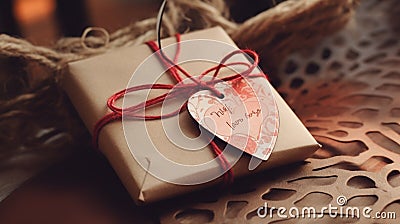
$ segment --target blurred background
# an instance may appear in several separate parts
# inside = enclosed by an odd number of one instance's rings
[[[92,26],[104,27],[111,32],[138,20],[145,18],[155,16],[159,4],[159,0],[0,0],[0,33],[5,33],[15,36],[23,37],[31,41],[36,44],[45,45],[49,45],[62,36],[80,36],[85,27]]]

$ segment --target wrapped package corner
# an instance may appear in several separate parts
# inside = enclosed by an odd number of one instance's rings
[[[108,98],[116,92],[125,89],[135,70],[152,52],[147,45],[141,45],[121,48],[110,52],[83,60],[70,63],[65,70],[61,82],[70,99],[90,132],[97,121],[109,112],[106,103]],[[99,136],[99,147],[117,173],[122,182],[137,204],[146,204],[208,187],[221,182],[222,178],[203,184],[188,186],[173,184],[160,180],[147,172],[135,159],[125,139],[122,122],[113,122],[104,127]],[[320,146],[285,102],[271,86],[278,107],[280,119],[280,126],[277,141],[272,154],[268,161],[264,162],[254,171],[248,171],[249,156],[243,156],[233,167],[235,178],[242,177],[271,168],[303,160],[313,154]],[[175,152],[180,149],[172,144],[166,137],[159,120],[145,121],[149,132],[155,144],[161,145],[160,152],[167,157],[194,164],[203,161],[208,161],[214,158],[212,151],[208,149],[195,152]],[[198,31],[182,35],[182,40],[203,39],[215,40],[235,46],[234,43],[222,28],[215,27],[206,30]],[[195,129],[186,110],[179,117],[184,125],[182,127],[183,131],[190,133]],[[189,71],[203,71],[210,66],[199,63],[186,63],[184,68]],[[167,83],[174,84],[173,80],[166,75],[159,80],[160,83]],[[175,38],[168,38],[163,41],[164,46],[175,42]],[[136,145],[140,148],[141,141],[137,139]],[[182,173],[182,178],[186,178],[186,174]],[[200,174],[192,173],[192,177]],[[205,170],[202,172],[215,172]],[[180,172],[178,169],[172,172]]]

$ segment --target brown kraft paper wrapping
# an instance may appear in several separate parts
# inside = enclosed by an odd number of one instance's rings
[[[96,122],[109,112],[106,103],[108,98],[116,92],[126,87],[135,70],[152,52],[147,45],[127,47],[87,59],[70,63],[63,75],[62,84],[88,129],[92,131]],[[111,164],[127,189],[138,204],[153,202],[210,186],[222,181],[222,177],[204,184],[189,186],[177,185],[165,182],[154,177],[141,167],[132,155],[125,138],[122,123],[118,121],[109,124],[102,129],[99,138],[99,147]],[[320,147],[301,122],[275,90],[271,87],[277,103],[280,119],[280,125],[278,138],[272,154],[269,160],[264,162],[253,171],[248,171],[249,156],[244,156],[232,167],[235,178],[244,176],[270,168],[304,160]],[[188,164],[198,164],[215,158],[210,147],[199,151],[183,151],[170,142],[165,135],[160,120],[145,121],[152,140],[162,154],[174,161]],[[218,27],[182,35],[182,40],[207,39],[219,41],[235,46],[233,42],[221,28]],[[196,136],[197,128],[187,111],[180,113],[179,118],[182,130],[187,136]],[[210,67],[210,64],[194,62],[181,66],[191,73],[200,72]],[[211,170],[205,170],[200,173],[189,174],[182,172],[182,178],[189,178],[209,172],[216,172]],[[163,75],[157,83],[174,84],[172,79],[167,75]],[[174,43],[176,38],[168,38],[163,41],[163,46]],[[147,169],[151,169],[152,165],[157,163],[148,158],[149,163]],[[139,148],[141,143],[139,138],[135,143]],[[172,172],[181,172],[177,169]],[[162,66],[160,63],[154,66]]]

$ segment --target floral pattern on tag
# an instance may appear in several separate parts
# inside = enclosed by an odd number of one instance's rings
[[[216,83],[215,88],[225,96],[221,99],[211,94],[211,92],[206,90],[195,93],[188,99],[188,110],[192,117],[204,128],[219,138],[231,145],[251,155],[263,160],[267,160],[271,154],[277,139],[279,127],[279,115],[276,102],[267,79],[263,77],[258,77],[254,78],[242,78],[231,81]]]

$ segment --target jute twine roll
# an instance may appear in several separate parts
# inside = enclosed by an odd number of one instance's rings
[[[241,24],[236,23],[229,19],[228,8],[224,0],[174,0],[169,2],[168,9],[164,17],[163,36],[170,36],[178,32],[184,32],[188,30],[202,29],[215,26],[222,26],[239,46],[253,49],[259,52],[266,60],[267,66],[278,65],[285,55],[299,48],[309,45],[323,37],[341,28],[349,19],[358,0],[288,0],[270,9],[263,12]],[[136,45],[141,44],[156,37],[155,29],[156,21],[155,17],[131,24],[107,36],[109,40],[106,45],[103,37],[86,37],[83,45],[81,38],[64,38],[60,40],[51,48],[42,47],[33,45],[26,40],[14,38],[6,35],[0,35],[0,55],[22,58],[30,62],[36,62],[52,70],[62,69],[68,62],[81,59],[113,49],[129,45]]]

